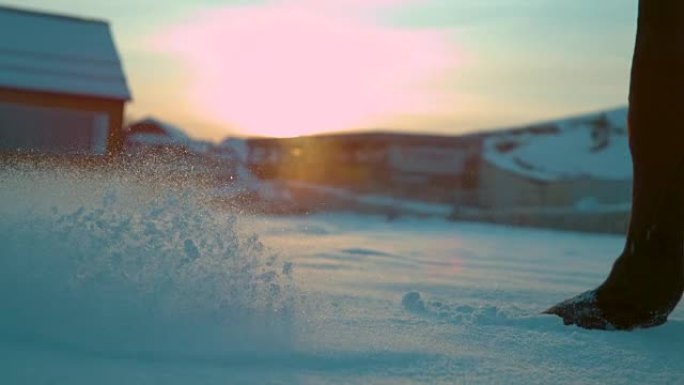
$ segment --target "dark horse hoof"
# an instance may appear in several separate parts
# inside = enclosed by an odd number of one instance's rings
[[[590,329],[596,329],[611,330],[616,328],[611,323],[607,321],[602,311],[599,307],[595,291],[591,290],[577,296],[562,302],[554,306],[543,312],[545,314],[551,314],[556,315],[563,319],[564,325],[576,325],[583,328]]]
[[[542,313],[547,314],[551,314],[556,315],[563,319],[564,325],[576,325],[583,328],[590,329],[615,330],[629,330],[637,328],[646,328],[660,325],[666,322],[667,318],[667,313],[655,312],[635,312],[630,308],[619,306],[600,306],[598,296],[596,290],[591,290],[555,305]],[[607,311],[602,308],[608,309]]]

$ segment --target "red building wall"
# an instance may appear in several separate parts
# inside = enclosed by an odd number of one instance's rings
[[[122,130],[124,107],[125,101],[83,96],[80,96],[43,92],[8,89],[0,88],[0,102],[42,107],[63,108],[63,109],[72,110],[103,113],[107,114],[109,128],[107,142],[107,151],[108,155],[113,155],[118,153],[122,150],[123,144],[123,134]]]

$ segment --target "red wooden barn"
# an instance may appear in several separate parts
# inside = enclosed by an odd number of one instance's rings
[[[0,152],[14,151],[57,154],[103,155],[119,152],[122,146],[122,126],[124,106],[131,96],[108,22],[0,6]]]

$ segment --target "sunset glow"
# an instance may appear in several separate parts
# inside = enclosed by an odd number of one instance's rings
[[[151,116],[174,123],[196,138],[220,142],[229,136],[284,136],[344,130],[376,130],[454,135],[484,130],[512,127],[626,105],[637,15],[637,1],[539,1],[517,0],[495,1],[471,0],[144,0],[5,0],[3,4],[109,21],[134,100],[125,107],[130,121]]]
[[[204,118],[250,135],[291,136],[372,126],[391,116],[399,114],[429,114],[444,110],[446,101],[430,84],[448,71],[454,71],[464,57],[442,30],[421,29],[415,30],[385,26],[375,21],[373,14],[397,0],[349,1],[326,1],[298,0],[277,2],[259,6],[230,7],[207,10],[192,17],[189,22],[178,24],[160,32],[151,39],[152,48],[178,57],[188,66],[190,82],[184,96]]]

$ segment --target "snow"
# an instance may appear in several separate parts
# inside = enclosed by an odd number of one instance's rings
[[[409,199],[400,198],[386,195],[372,194],[363,194],[339,187],[332,187],[297,181],[289,181],[288,185],[325,194],[329,197],[378,209],[382,209],[394,211],[398,214],[409,214],[423,216],[434,216],[446,218],[453,212],[454,206],[450,204],[432,203]]]
[[[248,145],[245,139],[237,138],[228,138],[222,142],[218,147],[232,153],[237,160],[244,164],[247,164],[249,151]]]
[[[106,22],[25,11],[0,6],[0,87],[53,92],[127,100],[131,97],[109,27]]]
[[[236,166],[236,176],[244,185],[253,189],[258,190],[258,186],[265,186],[267,183],[262,183],[252,174],[247,165],[249,149],[247,143],[244,139],[234,138],[230,138],[225,140],[217,146],[219,153],[233,162]]]
[[[592,149],[591,122],[600,116],[596,114],[546,124],[555,124],[559,131],[555,133],[513,132],[490,135],[484,142],[484,159],[491,164],[506,170],[540,181],[554,181],[585,177],[607,180],[631,180],[632,172],[626,125],[626,109],[611,110],[605,114],[610,130],[607,147],[595,150]],[[502,150],[502,145],[508,145],[508,148]]]
[[[564,326],[559,318],[538,314],[546,307],[600,284],[623,245],[624,237],[523,229],[431,219],[402,218],[389,222],[382,217],[353,214],[320,214],[305,216],[249,216],[205,207],[203,190],[144,179],[145,170],[104,173],[5,166],[0,175],[0,285],[0,382],[4,384],[93,384],[300,384],[376,383],[381,384],[677,384],[684,378],[684,308],[679,305],[666,325],[652,329],[623,332],[590,331]]]
[[[392,208],[404,212],[408,212],[430,216],[436,216],[447,217],[452,213],[454,208],[453,205],[445,204],[431,203],[414,200],[378,195],[367,194],[358,196],[357,197],[358,202],[383,207]]]

